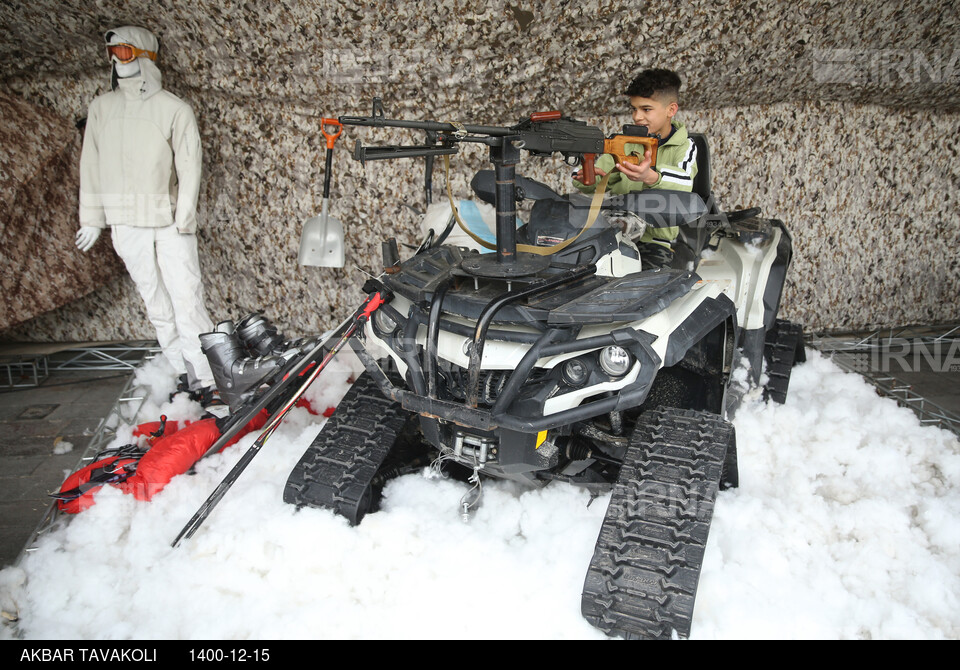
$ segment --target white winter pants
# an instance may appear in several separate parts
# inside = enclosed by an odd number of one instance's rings
[[[111,227],[114,248],[123,261],[145,304],[148,317],[155,328],[158,342],[165,356],[180,375],[186,371],[191,388],[214,385],[214,381],[207,360],[200,347],[199,334],[213,331],[213,325],[204,304],[202,282],[195,234],[180,234],[174,225],[159,228],[116,225]]]

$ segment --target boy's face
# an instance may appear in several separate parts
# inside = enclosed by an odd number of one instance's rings
[[[671,120],[678,110],[678,105],[676,101],[665,102],[657,97],[649,98],[637,96],[630,96],[629,101],[632,112],[632,117],[634,124],[647,126],[648,130],[651,134],[658,134],[665,139],[671,130]]]

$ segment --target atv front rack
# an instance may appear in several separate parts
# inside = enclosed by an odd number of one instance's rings
[[[408,367],[408,382],[414,390],[397,388],[357,338],[351,338],[351,345],[385,397],[400,402],[405,410],[485,431],[501,428],[524,433],[536,433],[642,404],[649,391],[662,359],[651,347],[657,336],[629,327],[619,328],[603,335],[577,339],[578,329],[566,324],[546,328],[539,334],[496,331],[497,338],[524,340],[531,345],[514,370],[509,372],[497,394],[487,408],[480,407],[480,386],[482,353],[496,315],[508,305],[568,286],[594,274],[596,266],[588,265],[564,271],[519,290],[506,292],[488,303],[477,320],[469,346],[468,378],[462,403],[440,398],[438,394],[437,352],[443,302],[452,281],[442,282],[433,294],[427,315],[418,315],[420,308],[414,303],[407,317],[392,309],[388,313],[398,324],[396,340],[386,340]],[[637,378],[614,395],[591,401],[572,408],[545,415],[540,410],[529,414],[511,410],[525,384],[530,382],[536,362],[543,358],[566,354],[586,353],[609,345],[618,345],[631,352],[640,365]],[[427,325],[427,335],[422,362],[412,343],[425,317]]]
[[[404,409],[429,417],[443,419],[460,425],[487,431],[503,428],[524,433],[535,433],[582,421],[614,411],[629,409],[642,404],[650,389],[661,360],[650,345],[656,338],[652,335],[624,327],[607,335],[587,339],[553,343],[548,342],[561,331],[554,329],[545,334],[526,354],[491,409],[479,408],[428,396],[394,386],[376,361],[354,337],[351,341],[351,345],[368,372],[373,376],[384,396],[401,403]],[[585,352],[608,345],[619,345],[631,351],[641,364],[638,378],[615,395],[592,401],[570,409],[539,417],[529,417],[508,413],[504,408],[517,399],[517,393],[538,358],[568,353]]]

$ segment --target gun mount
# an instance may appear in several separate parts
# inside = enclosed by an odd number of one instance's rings
[[[417,121],[387,119],[384,115],[381,98],[374,98],[372,115],[368,117],[342,116],[338,120],[344,125],[417,129],[426,131],[428,143],[420,145],[404,145],[365,146],[357,139],[353,157],[360,161],[418,157],[427,157],[429,171],[434,157],[458,154],[461,142],[486,144],[489,148],[490,161],[494,164],[496,187],[496,257],[486,255],[463,262],[462,269],[473,276],[509,279],[528,276],[538,273],[549,265],[549,257],[518,251],[516,239],[516,166],[519,162],[521,150],[543,156],[560,153],[570,165],[582,164],[589,185],[593,183],[595,157],[605,152],[613,139],[607,139],[599,128],[562,115],[560,111],[538,112],[510,127],[462,124],[455,122]],[[625,138],[633,143],[656,147],[656,138],[647,137],[645,127],[630,126],[631,134]],[[623,135],[617,135],[619,151],[624,146]]]

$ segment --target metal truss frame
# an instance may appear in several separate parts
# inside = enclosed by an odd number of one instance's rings
[[[155,342],[136,342],[125,346],[111,345],[105,350],[94,347],[85,347],[66,364],[74,367],[54,367],[59,370],[108,370],[127,369],[132,372],[111,409],[99,423],[74,470],[86,467],[116,436],[118,427],[123,423],[129,424],[134,422],[147,397],[148,389],[136,383],[135,370],[159,354],[159,349]],[[25,554],[31,552],[40,536],[57,527],[61,516],[54,500],[14,564],[19,564]],[[95,367],[99,365],[117,367]]]
[[[7,380],[6,388],[11,389],[36,387],[49,376],[49,367],[46,355],[38,356],[17,356],[10,360],[0,361],[0,369],[5,369]],[[21,381],[26,379],[30,381]]]
[[[914,411],[922,423],[937,426],[949,430],[960,437],[960,416],[927,399],[915,391],[911,384],[898,378],[896,373],[876,369],[873,363],[879,359],[878,353],[887,352],[896,346],[900,355],[921,344],[925,346],[937,344],[941,345],[960,346],[960,323],[940,326],[907,326],[875,330],[865,333],[820,333],[807,338],[807,344],[829,357],[842,369],[862,375],[869,382],[883,395],[894,399],[901,405]]]
[[[125,343],[112,343],[83,346],[67,350],[61,353],[70,355],[67,360],[53,362],[50,368],[56,371],[91,370],[96,371],[133,370],[141,364],[145,355],[154,354],[160,351],[158,344],[154,341],[134,341]]]
[[[48,376],[51,371],[132,371],[140,364],[144,356],[161,351],[156,341],[132,341],[126,342],[98,343],[68,348],[56,352],[19,354],[4,357],[0,362],[0,371],[6,371],[7,389],[38,387]]]

